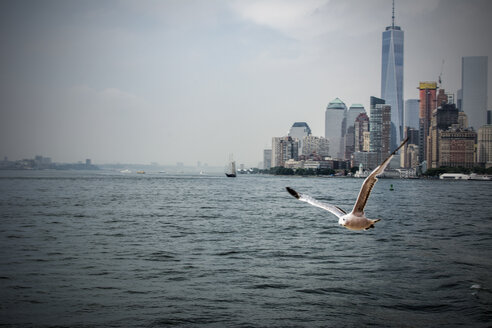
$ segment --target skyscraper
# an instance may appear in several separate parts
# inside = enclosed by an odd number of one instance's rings
[[[360,113],[357,117],[354,124],[354,151],[357,152],[364,151],[364,132],[369,132],[369,118],[366,113]]]
[[[391,110],[391,105],[386,105],[384,100],[376,97],[370,97],[370,121],[369,125],[370,129],[370,152],[377,152],[378,162],[379,162],[387,156],[390,150]]]
[[[284,137],[272,137],[271,167],[275,167],[284,166],[285,162],[290,159],[298,160],[298,146],[299,144],[297,140],[289,136]]]
[[[394,18],[394,0],[393,2],[392,25],[387,27],[382,34],[382,60],[381,83],[381,98],[385,100],[386,104],[391,105],[391,148],[396,148],[400,143],[403,137],[403,63],[404,33],[399,26],[395,26]]]
[[[431,168],[438,168],[440,164],[439,151],[440,131],[445,131],[449,129],[453,124],[458,124],[459,113],[457,108],[455,104],[448,104],[444,103],[432,112],[431,124],[429,126],[429,135],[427,141],[427,151],[426,155],[428,167]]]
[[[352,155],[355,150],[355,121],[359,114],[366,112],[362,104],[354,104],[349,107],[346,116],[346,121],[345,128],[346,126],[344,141],[344,157],[346,160],[350,160]]]
[[[403,133],[404,138],[409,137],[409,141],[405,144],[400,152],[401,155],[400,160],[400,166],[404,168],[414,168],[418,163],[418,147],[419,143],[418,139],[419,123],[419,99],[407,99],[405,102],[404,112]]]
[[[346,121],[346,114],[347,108],[344,102],[337,98],[328,104],[325,113],[325,137],[329,139],[330,147],[330,156],[334,158],[343,158],[344,153],[342,148],[343,146],[343,138],[345,134],[345,127],[343,123]]]
[[[419,100],[417,99],[408,99],[405,101],[404,116],[404,127],[408,127],[416,129],[420,128],[419,127]]]
[[[492,167],[492,125],[484,125],[479,128],[478,132],[477,153],[477,163],[487,168]]]
[[[347,112],[347,120],[346,129],[348,130],[349,127],[353,125],[354,125],[356,118],[362,113],[366,113],[366,111],[363,105],[361,104],[352,104],[349,108]]]
[[[400,166],[407,169],[412,168],[416,168],[419,163],[419,152],[418,148],[419,140],[419,129],[405,126],[404,134],[406,138],[408,137],[408,141],[403,147],[401,153],[400,162]]]
[[[305,136],[311,135],[311,130],[307,123],[305,122],[295,122],[290,129],[289,133],[288,135],[294,138],[296,138],[300,139]]]
[[[420,162],[427,160],[426,156],[427,152],[427,139],[429,135],[429,127],[430,127],[432,111],[436,108],[436,104],[437,100],[436,96],[437,84],[436,82],[420,82],[418,87],[419,91],[420,100],[419,121],[419,158]]]
[[[299,145],[299,153],[302,153],[303,141],[303,137],[311,135],[311,130],[307,123],[305,122],[295,122],[290,129],[288,136],[292,137],[293,138],[298,139]]]
[[[488,56],[473,56],[471,57],[462,57],[462,110],[467,114],[469,126],[474,128],[476,131],[487,122],[487,87],[488,65]]]

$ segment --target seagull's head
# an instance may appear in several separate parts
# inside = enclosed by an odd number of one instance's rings
[[[341,216],[343,217],[340,217],[338,223],[340,224],[338,225],[345,226],[346,224],[346,220],[345,216]]]

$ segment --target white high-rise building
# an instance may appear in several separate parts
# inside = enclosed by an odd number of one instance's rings
[[[306,122],[295,122],[290,129],[288,135],[294,138],[302,139],[305,136],[311,135],[311,130]]]
[[[347,108],[344,102],[337,98],[328,104],[325,113],[325,137],[329,139],[330,147],[330,156],[333,158],[344,158],[343,139],[345,132],[346,127],[345,125]]]
[[[307,136],[311,135],[311,130],[307,123],[305,122],[295,122],[290,129],[288,135],[289,136],[293,138],[298,139],[299,143],[299,153],[302,153],[303,142],[303,138]]]
[[[474,128],[476,131],[487,122],[487,96],[488,56],[474,56],[470,57],[462,57],[462,77],[461,102],[462,110],[467,114],[469,126]]]

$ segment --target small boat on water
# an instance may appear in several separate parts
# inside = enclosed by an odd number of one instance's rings
[[[486,175],[479,175],[475,173],[468,174],[458,173],[444,173],[439,176],[439,179],[444,180],[474,180],[491,181],[492,179],[490,176]]]
[[[121,170],[120,173],[131,173],[131,171],[127,169],[123,169],[125,170]]]
[[[236,177],[237,172],[236,171],[236,166],[235,161],[232,161],[229,165],[228,172],[225,173],[227,177]]]
[[[439,179],[444,180],[469,180],[469,175],[461,173],[444,173],[439,176]]]
[[[135,172],[138,174],[145,174],[145,171],[141,170]]]
[[[491,181],[492,179],[492,177],[489,175],[480,175],[475,173],[471,173],[469,179],[472,180],[480,180]]]

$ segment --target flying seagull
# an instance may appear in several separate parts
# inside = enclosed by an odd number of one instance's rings
[[[307,195],[301,194],[289,187],[286,187],[287,191],[293,196],[301,201],[303,201],[326,210],[337,216],[339,219],[338,223],[343,226],[351,230],[367,230],[374,227],[376,222],[380,221],[380,219],[371,220],[366,217],[364,212],[364,208],[371,192],[374,186],[378,180],[377,176],[382,174],[393,156],[408,140],[407,138],[377,167],[376,167],[364,181],[362,185],[357,199],[351,212],[347,214],[344,210],[336,206],[322,203]]]

